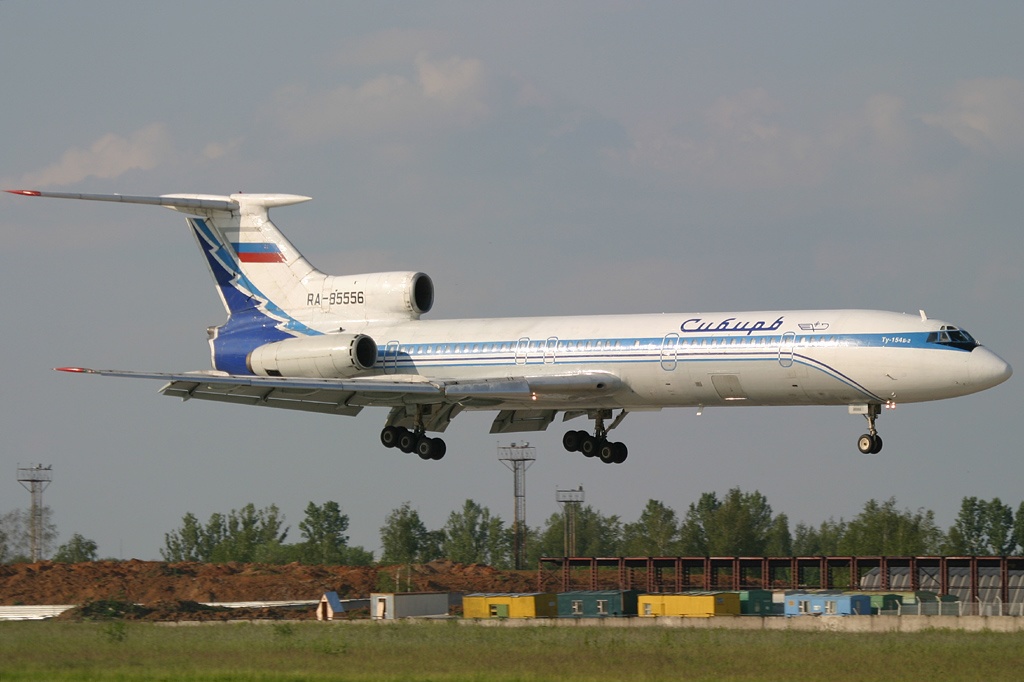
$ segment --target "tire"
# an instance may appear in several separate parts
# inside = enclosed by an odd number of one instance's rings
[[[600,441],[595,437],[587,435],[581,442],[579,450],[581,452],[587,457],[593,457],[597,455],[600,444]]]
[[[426,436],[422,436],[416,441],[415,450],[416,454],[423,460],[429,460],[433,459],[434,451],[434,446],[433,439]]]
[[[871,451],[871,454],[878,454],[882,450],[883,444],[882,440],[880,436],[876,435],[874,438],[874,444]]]
[[[598,456],[601,461],[606,464],[614,464],[615,454],[613,444],[606,441],[601,443],[598,449]]]
[[[569,430],[563,436],[562,443],[565,450],[569,452],[579,452],[582,441],[579,431]]]
[[[858,440],[858,449],[863,454],[871,454],[875,446],[875,440],[870,434],[862,434]]]
[[[440,438],[432,438],[433,448],[431,459],[438,461],[444,457],[446,453],[446,442]]]
[[[613,462],[616,464],[622,464],[627,459],[628,453],[627,446],[621,442],[612,443],[613,453],[614,453]]]
[[[381,443],[388,448],[395,448],[398,444],[400,433],[400,428],[393,426],[386,426],[381,432],[380,437]]]
[[[397,447],[403,452],[407,454],[414,452],[418,440],[416,435],[406,429],[403,429],[399,437]]]

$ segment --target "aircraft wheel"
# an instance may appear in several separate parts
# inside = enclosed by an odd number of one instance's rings
[[[381,432],[380,437],[381,443],[388,448],[392,448],[397,447],[401,431],[397,426],[385,426]]]
[[[582,439],[579,450],[587,457],[593,457],[597,455],[599,450],[600,442],[596,437],[591,436],[588,434]]]
[[[874,439],[874,443],[870,454],[877,454],[881,451],[883,446],[883,442],[881,437],[875,434]]]
[[[446,444],[441,438],[433,438],[423,435],[417,441],[415,451],[420,458],[424,460],[439,460],[443,458],[446,452]]]
[[[579,451],[582,443],[581,432],[572,430],[565,432],[562,443],[566,451],[571,452]]]
[[[615,460],[615,453],[613,444],[606,441],[601,443],[598,451],[598,455],[601,461],[606,464],[612,464]]]
[[[872,454],[875,446],[875,438],[868,434],[862,434],[858,440],[858,449],[863,454]]]
[[[408,454],[413,452],[416,448],[418,439],[416,435],[406,429],[402,429],[398,441],[397,447],[403,452]]]
[[[612,461],[616,464],[621,464],[627,459],[628,453],[627,446],[621,442],[614,442],[612,446],[614,456]]]

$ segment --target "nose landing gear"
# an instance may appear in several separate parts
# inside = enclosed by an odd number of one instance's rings
[[[877,404],[868,404],[867,411],[864,415],[868,422],[869,428],[869,433],[861,435],[858,440],[858,448],[861,453],[866,454],[878,454],[881,450],[883,446],[882,438],[878,434],[877,430],[875,426],[875,421],[880,414],[881,406]]]

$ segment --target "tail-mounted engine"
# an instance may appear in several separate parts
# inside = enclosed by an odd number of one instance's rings
[[[323,313],[335,319],[366,320],[417,319],[432,308],[434,297],[434,287],[430,277],[421,272],[381,272],[359,275],[327,276],[323,282],[323,290],[318,293],[307,293],[307,304],[319,309]]]
[[[277,377],[338,378],[349,377],[374,367],[377,359],[377,345],[371,337],[361,334],[346,334],[336,333],[287,339],[259,346],[248,355],[246,363],[250,372],[257,375]]]

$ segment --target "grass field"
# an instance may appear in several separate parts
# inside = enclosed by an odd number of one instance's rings
[[[858,634],[823,632],[705,630],[666,628],[512,628],[467,626],[456,623],[314,623],[230,624],[172,627],[136,622],[47,622],[0,623],[0,680],[95,681],[165,680],[190,681],[367,680],[505,681],[528,680],[720,680],[738,681],[951,680],[1015,681],[1024,679],[1024,633],[966,633],[958,631],[933,631],[911,634]]]

